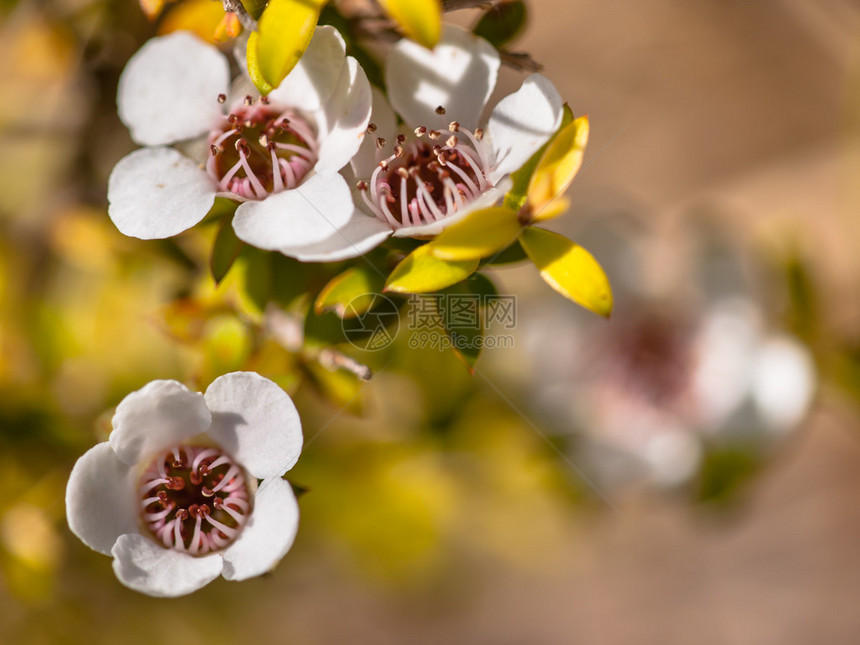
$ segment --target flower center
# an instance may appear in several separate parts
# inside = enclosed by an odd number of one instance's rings
[[[395,228],[421,225],[441,220],[474,201],[491,186],[487,178],[490,166],[487,153],[482,143],[483,132],[479,129],[473,133],[453,121],[449,126],[449,135],[443,141],[444,133],[420,126],[414,130],[414,139],[407,141],[406,135],[399,135],[392,154],[379,162],[369,181],[359,181],[357,186],[366,205],[379,218]],[[382,151],[386,145],[385,139],[377,138],[377,148]]]
[[[160,453],[149,465],[141,477],[139,488],[141,520],[155,539],[166,547],[196,555],[203,555],[225,548],[236,539],[249,514],[251,501],[243,470],[226,454],[218,448],[180,445]]]
[[[692,327],[680,311],[673,316],[650,313],[644,313],[618,325],[612,334],[599,343],[601,358],[596,361],[601,372],[625,389],[658,406],[670,408],[679,403],[688,394],[691,383],[694,359],[692,348]]]
[[[314,131],[303,117],[291,110],[281,111],[270,106],[266,98],[254,102],[250,96],[245,98],[244,104],[225,117],[224,124],[209,134],[210,155],[206,167],[207,171],[222,192],[228,192],[243,200],[260,200],[271,194],[296,187],[317,161],[318,145]]]

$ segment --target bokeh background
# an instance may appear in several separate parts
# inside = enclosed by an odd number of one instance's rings
[[[525,330],[516,330],[517,351],[486,351],[473,377],[451,352],[415,351],[398,342],[381,356],[368,357],[377,375],[368,385],[330,374],[311,357],[281,345],[241,289],[241,277],[259,258],[249,254],[218,290],[206,276],[211,231],[160,244],[122,238],[106,217],[105,186],[112,165],[134,146],[115,114],[114,91],[123,63],[155,31],[134,0],[2,0],[0,17],[0,349],[0,643],[288,642],[430,643],[856,643],[860,637],[860,418],[860,253],[860,67],[860,4],[855,0],[769,0],[639,1],[532,0],[529,29],[513,48],[531,53],[578,114],[588,113],[593,129],[584,169],[571,188],[572,210],[553,225],[576,240],[585,222],[621,218],[631,249],[642,234],[667,241],[707,220],[762,276],[755,300],[772,328],[794,333],[813,353],[818,375],[815,403],[802,425],[748,459],[721,461],[683,487],[588,485],[601,479],[568,443],[570,430],[540,407],[541,372],[524,368]],[[301,488],[302,524],[295,547],[271,575],[239,584],[219,580],[190,597],[166,601],[139,596],[116,582],[108,559],[85,548],[66,528],[62,496],[74,459],[108,434],[111,408],[127,393],[154,378],[176,378],[203,388],[217,373],[249,367],[276,377],[296,397],[305,427],[306,451],[290,479]],[[557,297],[529,268],[499,270],[494,279],[540,321],[550,348],[573,328],[551,325],[541,312],[559,312]],[[690,266],[657,252],[660,270],[683,280]],[[593,249],[611,273],[626,251],[624,241],[611,252]],[[507,69],[497,94],[515,88],[522,74]],[[567,303],[559,315],[574,321],[588,315]],[[468,25],[476,15],[467,11],[451,19]]]

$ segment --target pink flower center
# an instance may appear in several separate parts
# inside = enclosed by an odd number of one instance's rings
[[[472,133],[455,121],[450,123],[448,134],[421,126],[414,130],[414,139],[409,140],[405,135],[398,135],[392,154],[381,160],[368,181],[360,181],[357,186],[366,205],[374,215],[394,228],[427,224],[444,219],[475,200],[492,186],[487,179],[490,167],[487,151],[482,143],[483,133],[480,129]],[[377,138],[377,148],[382,151],[386,146],[385,139]],[[376,129],[371,124],[370,133]]]
[[[251,500],[243,470],[226,454],[218,448],[180,445],[159,454],[148,466],[140,479],[139,490],[140,501],[139,506],[142,522],[155,540],[166,547],[198,556],[226,548],[234,541],[245,523],[251,507]]]
[[[227,115],[222,126],[212,131],[209,136],[210,154],[206,167],[208,173],[216,183],[220,192],[228,192],[243,200],[260,200],[271,194],[296,187],[316,163],[318,156],[318,143],[314,131],[305,119],[292,110],[276,110],[264,97],[255,101],[246,96],[244,104]]]

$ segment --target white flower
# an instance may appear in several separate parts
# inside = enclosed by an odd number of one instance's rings
[[[292,72],[267,98],[254,98],[251,83],[242,76],[231,89],[228,61],[219,51],[187,33],[179,32],[149,40],[129,61],[120,79],[117,99],[120,118],[129,128],[133,139],[145,147],[119,160],[110,177],[108,188],[109,215],[122,234],[145,239],[158,239],[176,235],[203,220],[218,195],[241,201],[238,213],[251,206],[259,220],[299,222],[322,213],[335,224],[354,212],[350,190],[338,171],[351,160],[362,142],[371,112],[372,96],[366,76],[353,57],[346,57],[343,38],[332,27],[318,27],[307,51]],[[296,242],[313,243],[314,237],[298,225]],[[168,146],[198,138],[197,145],[182,144],[183,153]]]
[[[498,202],[509,187],[508,175],[521,167],[561,125],[563,102],[551,82],[539,74],[527,77],[519,90],[501,100],[493,109],[484,128],[478,128],[488,100],[495,87],[500,63],[498,53],[488,42],[460,28],[448,24],[438,45],[432,52],[405,38],[395,46],[387,58],[386,79],[390,102],[404,120],[406,128],[398,130],[396,119],[383,96],[375,91],[371,132],[351,163],[362,202],[350,218],[334,223],[328,213],[301,222],[295,220],[262,221],[263,205],[248,204],[233,220],[237,236],[255,246],[276,250],[301,260],[320,261],[344,259],[362,254],[392,235],[399,237],[429,237],[471,212]],[[304,234],[314,233],[312,243],[296,244],[293,228],[301,226]]]
[[[676,486],[689,481],[696,474],[709,447],[735,445],[764,454],[798,427],[808,412],[816,387],[815,367],[809,349],[788,334],[768,328],[761,298],[754,293],[747,273],[751,273],[737,243],[722,242],[715,231],[692,229],[687,238],[668,238],[644,232],[642,224],[614,227],[606,213],[600,213],[589,230],[582,230],[579,236],[591,248],[600,249],[614,278],[618,306],[611,321],[595,320],[559,305],[522,307],[518,323],[524,335],[523,353],[511,362],[511,369],[526,382],[535,411],[568,432],[579,434],[578,448],[600,483],[612,486],[645,481],[661,486]]]
[[[253,372],[237,372],[218,377],[202,395],[173,380],[154,381],[127,396],[117,407],[109,440],[93,447],[75,463],[66,491],[66,510],[70,530],[92,549],[113,556],[113,570],[124,585],[151,596],[172,597],[192,593],[222,574],[227,580],[241,580],[268,572],[288,552],[298,528],[298,506],[290,484],[280,477],[297,462],[303,443],[300,418],[289,396],[274,383]]]

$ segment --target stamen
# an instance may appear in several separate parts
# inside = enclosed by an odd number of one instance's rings
[[[217,97],[217,102],[220,104],[224,104],[226,101],[226,94],[222,93],[220,93]]]
[[[446,109],[442,106],[441,105],[437,107],[435,111],[437,115],[445,115],[446,113]]]
[[[141,521],[156,541],[166,547],[189,553],[193,556],[201,556],[229,546],[243,527],[251,510],[250,497],[242,470],[226,454],[215,448],[177,445],[156,457],[142,475],[140,486],[139,511]],[[224,497],[215,497],[216,489],[224,492]]]

